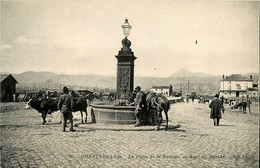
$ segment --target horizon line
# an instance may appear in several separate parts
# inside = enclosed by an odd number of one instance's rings
[[[104,75],[98,74],[74,74],[64,73],[60,73],[48,71],[39,71],[27,70],[29,71],[25,71],[20,73],[16,73],[4,72],[0,71],[1,74],[14,74],[19,75],[27,72],[42,73],[51,73],[59,75],[90,75],[103,76],[107,76],[116,77],[116,73],[115,75],[110,75],[106,74],[108,75],[102,74]],[[171,75],[163,77],[164,76],[141,76],[143,75],[139,76],[139,75],[135,77],[145,77],[162,78],[166,78],[170,77],[175,73],[181,70],[187,70],[194,74],[195,73],[200,73],[212,76],[220,76],[224,75],[227,76],[223,73],[224,74],[213,74],[202,72],[193,72],[188,69],[183,68],[181,69],[180,69],[172,73]],[[228,75],[237,74],[241,74],[243,75],[248,74],[259,74],[258,72],[254,72],[240,73],[235,73],[237,72],[230,74],[226,74]],[[180,77],[179,75],[178,77]],[[185,77],[184,75],[183,77]]]

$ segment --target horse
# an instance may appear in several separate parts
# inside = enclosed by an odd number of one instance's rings
[[[163,120],[162,115],[162,111],[164,111],[166,118],[166,122],[165,131],[169,130],[168,129],[168,112],[170,108],[170,103],[168,99],[165,96],[161,95],[156,95],[155,93],[151,92],[147,94],[146,98],[147,106],[147,110],[156,109],[158,115],[159,117],[159,121],[156,130],[159,130],[160,128],[160,126]]]

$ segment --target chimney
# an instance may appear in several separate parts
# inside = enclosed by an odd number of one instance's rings
[[[252,75],[250,75],[250,79],[252,80]]]

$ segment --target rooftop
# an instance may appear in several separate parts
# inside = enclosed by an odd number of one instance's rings
[[[233,74],[230,76],[225,78],[224,81],[253,81],[253,80],[240,74]]]
[[[10,76],[12,79],[13,77],[13,81],[14,79],[16,83],[18,83],[14,77],[10,74],[0,74],[0,78],[2,83],[6,78]]]
[[[152,88],[159,89],[169,89],[171,87],[169,86],[152,86]]]

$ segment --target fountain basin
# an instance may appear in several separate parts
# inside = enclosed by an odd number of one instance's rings
[[[134,124],[136,123],[135,112],[134,114],[135,108],[135,106],[123,106],[105,105],[94,105],[96,104],[92,105],[92,108],[94,112],[96,121],[97,123],[116,124]]]

